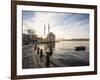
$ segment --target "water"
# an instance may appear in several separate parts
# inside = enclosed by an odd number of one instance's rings
[[[50,43],[46,44],[41,44],[40,46],[45,52],[47,48],[48,48],[53,51],[52,57],[66,66],[85,66],[89,65],[89,41],[61,41],[59,42],[54,43],[48,44]],[[75,51],[75,47],[77,47],[78,46],[85,46],[86,48],[86,50],[84,51]]]

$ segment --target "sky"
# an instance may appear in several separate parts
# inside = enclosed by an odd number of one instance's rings
[[[48,23],[50,26],[50,32],[53,32],[56,36],[57,39],[62,39],[62,38],[66,39],[81,38],[89,38],[89,14],[83,13],[76,13],[60,12],[48,12],[44,11],[46,12],[32,11],[22,11],[22,18],[23,26],[22,24],[23,29],[23,33],[26,33],[27,29],[31,29],[35,31],[36,34],[40,37],[44,37],[44,25],[46,28],[45,32],[47,36],[48,32]]]

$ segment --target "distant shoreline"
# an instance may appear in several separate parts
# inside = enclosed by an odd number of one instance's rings
[[[62,41],[89,41],[89,39],[62,39],[64,40],[59,40]]]

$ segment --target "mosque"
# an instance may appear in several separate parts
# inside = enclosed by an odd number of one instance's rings
[[[55,42],[55,34],[54,33],[50,31],[50,25],[48,23],[48,33],[46,37],[46,41],[49,42]],[[45,35],[45,28],[46,28],[44,24],[44,37]]]

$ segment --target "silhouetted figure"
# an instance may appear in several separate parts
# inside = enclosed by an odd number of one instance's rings
[[[39,55],[39,51],[40,49],[41,48],[37,47],[37,55]]]
[[[53,53],[53,50],[51,48],[49,53],[51,57]]]
[[[41,48],[40,53],[40,58],[42,58],[43,54],[43,50]]]
[[[34,44],[35,43],[33,39],[32,43]]]
[[[49,56],[50,56],[49,52],[47,52],[46,59],[46,67],[49,67],[50,63]]]

